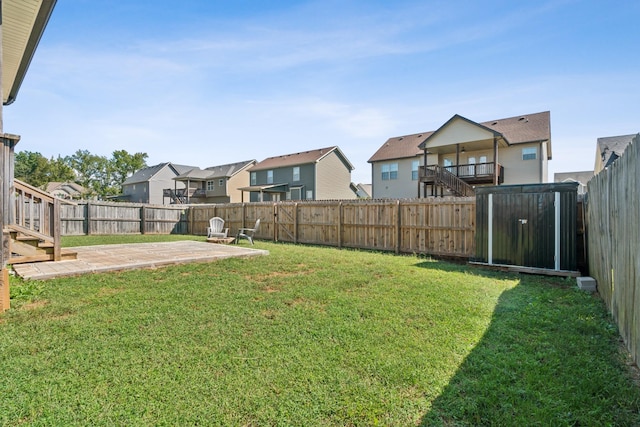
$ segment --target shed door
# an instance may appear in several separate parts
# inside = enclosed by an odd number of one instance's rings
[[[518,193],[514,194],[493,194],[493,237],[492,241],[493,263],[553,269],[555,261],[555,224],[554,193]]]

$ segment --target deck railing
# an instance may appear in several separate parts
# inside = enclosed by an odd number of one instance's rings
[[[449,170],[449,167],[444,167],[437,165],[429,165],[431,166],[422,167],[422,175],[423,181],[430,181],[437,185],[442,185],[448,188],[456,195],[465,197],[474,195],[473,187],[468,184]]]
[[[54,245],[54,259],[60,259],[60,200],[37,188],[18,180],[14,180],[15,200],[9,221],[7,226],[24,234],[28,234],[32,236]]]

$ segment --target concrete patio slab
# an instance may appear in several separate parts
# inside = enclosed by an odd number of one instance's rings
[[[236,245],[213,244],[208,242],[186,241],[172,242],[104,245],[76,247],[68,249],[77,252],[77,260],[50,261],[33,263],[15,264],[12,268],[19,277],[29,280],[40,280],[91,273],[160,267],[164,266],[197,262],[209,262],[232,257],[247,257],[269,255],[268,251]]]

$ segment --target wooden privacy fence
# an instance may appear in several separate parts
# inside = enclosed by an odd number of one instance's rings
[[[205,234],[209,218],[216,216],[223,218],[233,234],[238,228],[253,226],[256,219],[261,218],[260,228],[256,234],[256,238],[277,241],[390,251],[408,253],[424,253],[446,256],[471,257],[474,252],[475,220],[475,198],[441,198],[437,199],[423,199],[356,201],[270,202],[198,206],[189,207],[189,218],[191,234]]]
[[[75,205],[61,205],[61,235],[119,234],[188,234],[187,208],[183,206],[157,206],[142,204],[107,202],[88,202]]]
[[[586,199],[589,270],[591,276],[596,279],[598,291],[617,323],[620,333],[637,364],[640,354],[640,223],[637,216],[640,211],[640,193],[637,182],[640,175],[640,136],[636,136],[624,153],[613,165],[597,174],[588,184],[588,195]]]
[[[363,201],[359,200],[349,201],[271,202],[204,205],[191,205],[179,207],[97,202],[63,207],[61,217],[63,235],[99,234],[134,234],[141,233],[206,235],[209,218],[216,216],[223,218],[232,236],[240,227],[252,227],[258,218],[262,221],[255,238],[276,241],[391,251],[398,253],[422,253],[445,256],[470,257],[474,255],[475,227],[475,197],[457,198],[443,198]]]

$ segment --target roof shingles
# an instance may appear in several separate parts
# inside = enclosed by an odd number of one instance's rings
[[[502,134],[509,144],[515,144],[544,141],[550,141],[550,111],[524,115],[501,119],[487,121],[478,124]],[[414,157],[423,154],[422,150],[417,147],[436,131],[430,131],[421,133],[389,138],[376,152],[368,161],[369,163],[386,160]],[[549,147],[549,155],[552,154]]]

